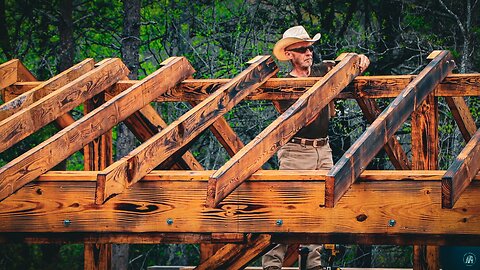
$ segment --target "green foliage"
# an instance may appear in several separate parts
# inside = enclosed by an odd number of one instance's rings
[[[269,54],[284,30],[293,25],[303,24],[310,34],[321,33],[323,38],[315,45],[316,59],[333,59],[342,52],[365,53],[372,62],[365,75],[418,73],[418,68],[426,64],[425,56],[433,49],[450,49],[459,67],[466,60],[466,72],[480,71],[480,51],[477,44],[480,33],[477,4],[466,39],[471,42],[469,51],[465,51],[465,38],[455,17],[435,1],[382,1],[378,0],[360,1],[296,1],[274,0],[244,1],[183,1],[173,0],[159,1],[143,0],[141,6],[140,48],[138,52],[140,61],[139,78],[143,78],[157,69],[162,61],[171,56],[185,56],[196,70],[195,78],[231,78],[246,68],[246,61],[259,54]],[[59,73],[57,66],[62,60],[60,26],[62,21],[59,1],[5,0],[5,31],[0,43],[0,63],[17,57],[42,81]],[[102,59],[122,56],[123,26],[123,1],[96,0],[92,1],[73,1],[73,20],[74,58],[77,63],[86,58]],[[0,245],[0,269],[54,269],[43,264],[51,254],[59,254],[57,268],[62,269],[82,268],[82,245],[64,245],[57,251],[35,245],[19,245]],[[247,143],[279,116],[268,101],[243,101],[224,116],[243,142]],[[332,120],[330,133],[336,160],[368,126],[355,101],[337,101],[337,117]],[[176,263],[172,258],[189,257],[183,263],[196,264],[198,259],[198,246],[132,245],[130,252],[131,269],[145,269],[147,265]],[[446,169],[464,143],[448,109],[442,100],[440,106],[440,167]],[[217,169],[230,157],[208,130],[197,138],[190,150],[206,169]],[[372,266],[385,267],[411,267],[411,247],[375,247],[372,252]],[[0,167],[53,135],[57,130],[53,125],[49,125],[0,155]],[[154,105],[167,123],[171,123],[190,108],[186,103],[163,103]],[[465,26],[468,13],[466,1],[443,0]],[[408,120],[396,134],[409,156],[411,125]],[[67,170],[83,170],[83,155],[78,152],[67,160]],[[472,97],[467,100],[474,118],[480,126],[480,98]],[[355,264],[357,247],[352,246],[341,262],[346,266]],[[392,168],[385,155],[379,154],[371,166],[378,168]],[[280,77],[288,71],[288,63],[279,63]],[[277,168],[276,156],[266,163],[265,168]],[[77,120],[84,115],[80,105],[72,113]],[[383,110],[392,99],[377,100]],[[120,132],[116,127],[112,130],[115,145]],[[464,59],[462,55],[472,55]]]

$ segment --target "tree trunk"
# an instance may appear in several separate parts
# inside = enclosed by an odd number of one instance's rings
[[[123,35],[121,47],[121,52],[123,61],[130,70],[129,79],[138,79],[139,59],[140,35],[140,12],[141,4],[140,0],[124,0],[123,3],[124,12],[123,31]],[[117,150],[116,154],[118,159],[129,153],[135,146],[135,140],[134,136],[123,123],[118,126],[117,133]],[[124,270],[128,269],[129,255],[129,244],[115,244],[112,248],[112,270]]]
[[[74,53],[73,30],[73,22],[72,18],[73,8],[72,0],[61,0],[59,8],[60,16],[58,22],[58,26],[60,38],[60,44],[58,54],[57,74],[73,66],[74,58]]]

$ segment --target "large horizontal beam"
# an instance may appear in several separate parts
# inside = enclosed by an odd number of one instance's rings
[[[358,76],[354,80],[337,98],[348,98],[352,99],[359,96],[367,98],[396,98],[400,93],[417,75],[386,75],[384,76]],[[260,87],[253,93],[246,97],[247,100],[272,100],[297,99],[320,79],[312,76],[308,78],[271,78],[264,85]],[[155,100],[160,102],[167,101],[200,101],[204,99],[211,93],[229,81],[229,79],[186,79],[177,87],[160,96]],[[446,77],[437,87],[434,92],[436,96],[444,96],[448,97],[463,96],[480,96],[480,73],[472,74],[452,74]],[[39,83],[25,82],[17,82],[8,89],[12,92],[7,96],[15,96],[27,91]],[[129,88],[135,81],[119,81],[116,87],[120,89]],[[121,91],[113,91],[113,93]]]
[[[366,170],[359,176],[358,181],[441,181],[446,172],[445,170],[405,170],[401,171],[397,170]],[[247,179],[247,181],[324,181],[328,170],[258,170]],[[199,170],[195,171],[185,170],[154,170],[145,176],[141,181],[208,181],[214,170]],[[96,181],[97,171],[50,171],[40,176],[37,180],[43,182],[56,182],[61,181],[85,182]],[[473,180],[480,181],[480,174],[477,174]]]
[[[441,209],[441,181],[378,181],[360,182],[352,186],[348,193],[335,208],[325,208],[323,192],[325,185],[323,181],[246,181],[223,201],[220,208],[206,209],[204,203],[207,180],[192,181],[188,177],[180,181],[140,181],[129,189],[100,206],[94,205],[95,181],[40,181],[32,182],[0,203],[0,232],[32,233],[36,232],[105,233],[252,233],[312,233],[353,235],[358,234],[395,235],[437,236],[452,237],[456,235],[480,235],[480,209],[478,199],[480,195],[480,181],[473,181],[465,191],[452,209]]]

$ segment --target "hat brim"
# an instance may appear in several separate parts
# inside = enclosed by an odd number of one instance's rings
[[[300,42],[315,42],[319,40],[322,34],[318,33],[311,39],[307,39],[297,38],[293,37],[283,38],[277,42],[274,46],[273,51],[274,56],[280,61],[285,61],[289,60],[287,56],[285,54],[285,48],[293,44]]]

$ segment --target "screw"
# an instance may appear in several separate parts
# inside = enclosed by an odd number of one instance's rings
[[[283,220],[282,219],[278,219],[277,221],[276,219],[276,225],[278,226],[282,226],[283,224]]]
[[[390,219],[388,223],[389,226],[392,227],[396,225],[396,220],[392,219]]]
[[[65,227],[69,227],[71,223],[72,222],[68,219],[64,220],[63,219],[63,223]]]
[[[172,225],[173,223],[173,219],[172,218],[168,218],[166,222],[167,222],[168,225]]]

